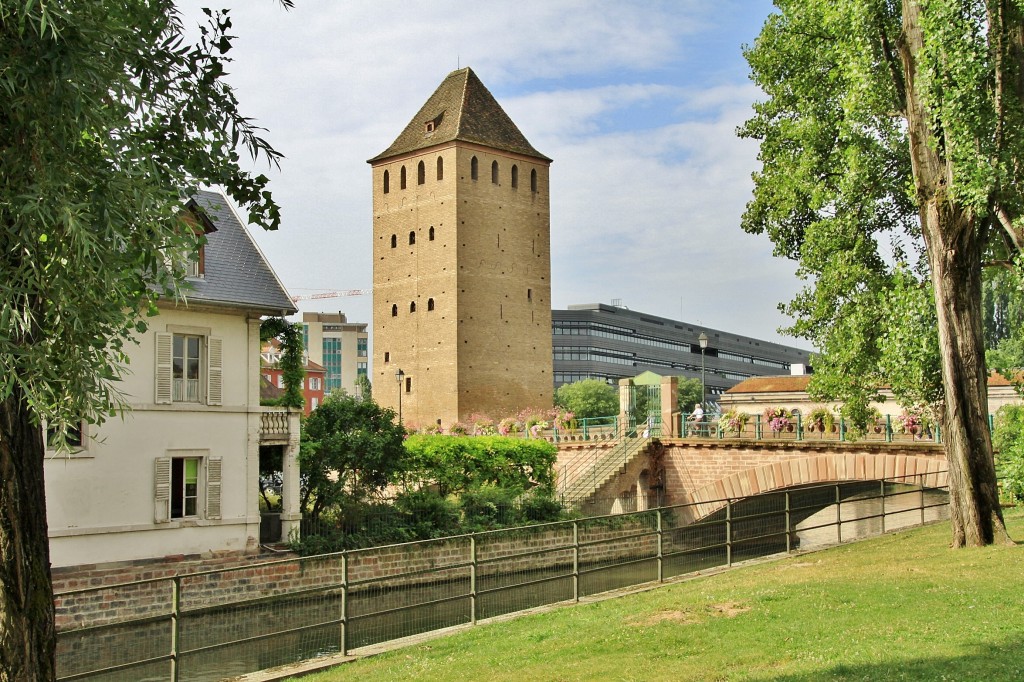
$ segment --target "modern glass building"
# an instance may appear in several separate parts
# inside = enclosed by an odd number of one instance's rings
[[[304,331],[304,343],[309,359],[325,368],[325,395],[342,388],[351,395],[357,395],[357,376],[367,373],[367,323],[348,323],[344,313],[327,313],[305,312],[302,316],[302,323]]]
[[[790,374],[794,365],[809,366],[809,352],[797,348],[698,325],[647,314],[622,307],[600,304],[570,305],[568,310],[552,310],[554,387],[593,377],[613,383],[649,371],[665,376],[701,379],[702,357],[699,339],[702,332],[708,338],[703,354],[706,394],[713,399],[741,381],[752,376]]]

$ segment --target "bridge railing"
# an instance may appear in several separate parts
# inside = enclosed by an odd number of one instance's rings
[[[844,442],[851,439],[851,424],[842,417],[837,417],[829,424],[807,420],[802,414],[790,415],[788,423],[776,429],[760,414],[747,414],[745,420],[728,420],[722,415],[705,415],[696,421],[692,412],[674,415],[678,419],[677,430],[684,438],[709,438],[721,440],[731,439],[808,441],[817,440]],[[857,440],[865,441],[942,443],[941,429],[936,425],[902,430],[891,415],[886,415],[869,424],[866,429],[858,433]],[[990,430],[994,422],[994,415],[990,414],[988,418]]]
[[[353,653],[367,647],[453,626],[470,626],[493,617],[645,583],[654,583],[754,558],[853,540],[948,517],[948,493],[928,488],[928,475],[831,484],[776,492],[745,499],[718,499],[714,508],[684,505],[373,548],[61,592],[55,596],[58,631],[58,675],[60,680],[139,679],[219,679],[326,655]]]

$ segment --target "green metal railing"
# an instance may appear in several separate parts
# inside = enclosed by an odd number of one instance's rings
[[[830,426],[807,421],[801,414],[792,415],[786,428],[777,431],[773,430],[761,414],[748,415],[748,421],[738,430],[731,430],[720,415],[705,415],[702,420],[695,422],[691,419],[692,415],[684,413],[676,416],[679,421],[677,432],[685,438],[700,437],[716,439],[741,438],[756,440],[782,440],[813,441],[818,440],[846,442],[850,431],[848,423],[843,417],[837,417]],[[942,443],[941,429],[936,425],[919,431],[903,432],[894,427],[892,416],[886,415],[872,424],[860,435],[859,440],[893,442]],[[994,415],[989,414],[989,428],[993,428]]]
[[[746,499],[730,498],[611,516],[603,516],[274,562],[70,591],[56,595],[58,612],[74,621],[74,626],[61,628],[58,636],[58,680],[140,679],[213,680],[329,654],[347,654],[361,648],[454,626],[472,626],[485,619],[640,584],[652,583],[753,558],[848,541],[948,517],[948,496],[933,488],[941,471],[936,473],[874,481],[836,483],[764,494]],[[118,609],[128,602],[141,611],[160,591],[159,610],[114,622],[104,611],[91,615],[94,622],[66,611],[89,604]]]

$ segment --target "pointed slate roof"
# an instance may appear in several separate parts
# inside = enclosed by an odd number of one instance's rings
[[[368,161],[372,163],[398,155],[453,141],[472,142],[500,150],[522,154],[550,162],[551,159],[538,152],[529,142],[472,70],[467,67],[450,73],[388,149]]]
[[[286,290],[224,195],[218,192],[198,191],[189,204],[199,208],[216,230],[206,234],[204,277],[188,279],[184,295],[186,301],[245,306],[259,310],[266,314],[293,314],[298,311]]]

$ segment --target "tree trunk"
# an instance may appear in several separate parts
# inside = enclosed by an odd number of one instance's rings
[[[1008,539],[998,500],[993,454],[987,417],[987,374],[985,366],[981,304],[981,241],[975,217],[948,194],[953,174],[948,161],[941,154],[944,141],[934,135],[921,94],[916,88],[917,58],[924,44],[920,20],[922,9],[917,0],[903,0],[903,34],[899,47],[906,86],[906,112],[914,181],[934,289],[945,400],[941,423],[950,477],[950,503],[953,547],[977,546]]]
[[[44,447],[40,428],[32,424],[30,411],[16,387],[11,395],[0,404],[0,682],[46,682],[55,679],[55,650],[54,607],[50,569],[44,482]]]

